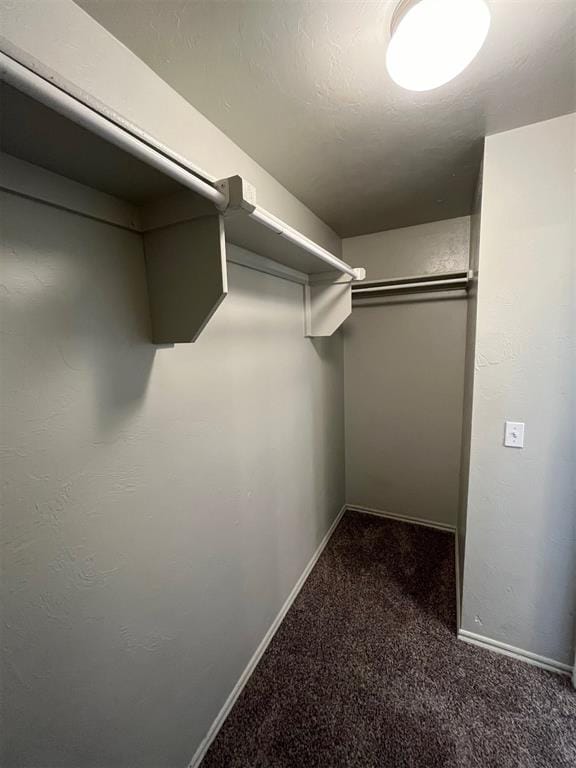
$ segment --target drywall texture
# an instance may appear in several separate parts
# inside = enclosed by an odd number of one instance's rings
[[[237,174],[246,178],[256,187],[259,204],[338,256],[342,243],[334,232],[206,118],[171,88],[135,55],[71,0],[51,0],[47,3],[34,0],[0,0],[0,49],[31,65],[39,63],[42,73],[81,97],[110,110],[149,134],[172,151],[179,154],[210,178],[217,179]],[[145,9],[141,8],[132,12],[140,15]]]
[[[405,277],[467,269],[468,263],[470,218],[466,216],[345,239],[343,243],[343,256],[350,264],[365,267],[368,280]]]
[[[352,315],[344,324],[346,429],[346,490],[348,503],[451,526],[456,524],[459,478],[466,321],[466,299],[463,293],[436,293],[393,297],[355,302]],[[465,217],[344,240],[344,256],[353,265],[366,265],[369,279],[397,277],[465,269],[468,265],[470,218]]]
[[[483,178],[475,368],[462,625],[464,629],[564,664],[572,664],[576,597],[576,492],[575,483],[576,303],[575,214],[576,114],[489,137],[486,142]],[[526,422],[524,450],[503,447],[504,420]]]
[[[470,252],[469,269],[473,274],[468,291],[467,306],[463,406],[459,497],[457,527],[457,558],[458,620],[460,620],[461,601],[464,572],[468,488],[470,465],[470,453],[476,338],[477,298],[479,274],[479,258],[482,188],[482,169],[476,187],[473,212],[470,218]]]
[[[186,765],[344,501],[342,344],[340,336],[314,341],[304,338],[303,286],[230,264],[230,293],[196,344],[155,349],[151,344],[143,256],[139,235],[21,198],[3,195],[1,410],[4,655],[4,704],[1,764],[7,768],[154,768]]]

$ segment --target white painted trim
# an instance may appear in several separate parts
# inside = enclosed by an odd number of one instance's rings
[[[510,645],[469,631],[464,629],[459,629],[458,634],[458,639],[468,643],[533,665],[550,671],[564,675],[570,675],[573,668],[569,665]]]
[[[458,529],[456,526],[455,535],[454,553],[455,555],[455,575],[456,597],[456,624],[457,632],[460,632],[461,622],[461,588],[460,573],[459,550],[459,540]]]
[[[414,517],[405,516],[376,509],[354,504],[347,504],[345,509],[362,513],[381,517],[402,522],[423,526],[452,533],[456,532],[455,526],[444,523],[437,522]]]
[[[138,208],[125,201],[5,153],[0,153],[0,189],[64,210],[140,233],[141,228]]]
[[[291,606],[301,590],[309,575],[329,541],[342,517],[348,508],[344,505],[339,512],[311,558],[268,630],[245,668],[237,682],[196,751],[187,768],[197,768],[204,757],[252,674]]]

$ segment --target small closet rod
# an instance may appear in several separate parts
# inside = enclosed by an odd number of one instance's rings
[[[0,77],[17,89],[106,140],[212,202],[218,207],[224,207],[227,201],[225,194],[187,168],[180,162],[168,156],[141,137],[133,134],[60,88],[56,85],[0,51]],[[279,219],[263,209],[256,206],[249,216],[277,234],[318,258],[336,270],[348,274],[354,280],[362,278],[362,272],[353,268]]]
[[[471,278],[471,273],[467,271],[425,275],[403,278],[398,278],[375,281],[366,281],[361,284],[352,286],[352,296],[357,296],[422,292],[438,290],[439,291],[468,289]]]

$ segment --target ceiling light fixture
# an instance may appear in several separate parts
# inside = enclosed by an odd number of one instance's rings
[[[468,66],[480,50],[486,38],[490,24],[490,12],[485,0],[402,0],[393,14],[391,25],[391,36],[386,59],[387,68],[392,79],[399,85],[409,90],[418,91],[432,90],[450,81]]]

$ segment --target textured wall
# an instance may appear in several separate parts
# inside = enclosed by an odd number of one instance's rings
[[[473,212],[470,218],[470,269],[473,273],[473,279],[469,288],[467,304],[463,406],[462,429],[460,483],[457,523],[457,550],[458,556],[457,569],[458,609],[461,609],[462,586],[464,573],[468,488],[470,465],[470,452],[475,363],[477,304],[477,298],[479,274],[479,258],[482,190],[482,170],[477,182],[474,200]]]
[[[152,768],[185,766],[344,501],[342,340],[339,335],[325,340],[305,340],[302,286],[230,265],[231,292],[196,344],[157,349],[148,342],[148,310],[140,236],[20,198],[3,195],[1,409],[4,660],[3,766],[7,768]]]
[[[346,487],[348,503],[454,526],[456,521],[459,479],[466,316],[466,300],[463,294],[437,293],[424,295],[407,295],[355,303],[352,315],[345,323]],[[470,220],[465,217],[344,240],[344,256],[351,264],[366,265],[369,279],[405,276],[466,269],[468,262]]]
[[[572,664],[576,597],[576,522],[575,453],[576,333],[575,214],[576,114],[489,137],[486,141],[483,181],[475,371],[462,621],[463,629],[563,663]],[[526,422],[525,449],[503,448],[504,420],[508,419]]]

